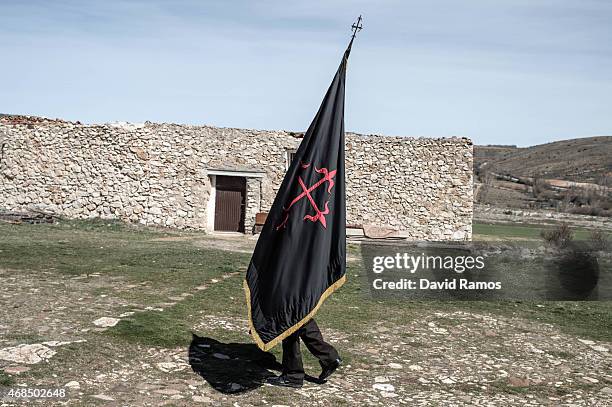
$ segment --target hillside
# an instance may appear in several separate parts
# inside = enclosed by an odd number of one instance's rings
[[[604,216],[612,216],[612,137],[604,136],[560,141],[524,148],[513,146],[474,146],[475,202],[503,208],[518,208],[545,209],[580,214]]]
[[[524,148],[517,148],[513,146],[475,146],[475,168],[479,169],[485,163],[488,170],[518,177],[525,177],[555,179],[601,184],[606,175],[609,179],[612,175],[612,136],[601,136],[560,141]]]

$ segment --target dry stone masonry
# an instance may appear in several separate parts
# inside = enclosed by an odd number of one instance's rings
[[[245,233],[253,232],[256,214],[268,210],[283,177],[290,155],[301,142],[300,134],[283,131],[267,131],[152,123],[89,125],[59,121],[8,122],[0,120],[0,145],[5,143],[0,160],[0,208],[7,210],[37,210],[71,218],[114,218],[148,225],[215,230],[215,176],[244,176],[246,186],[243,215]],[[412,239],[471,239],[472,205],[472,142],[464,138],[433,139],[346,134],[347,221],[349,225],[389,227]]]

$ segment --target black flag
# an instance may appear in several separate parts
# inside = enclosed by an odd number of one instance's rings
[[[327,297],[345,282],[346,260],[345,170],[344,131],[344,104],[346,67],[353,40],[351,40],[337,72],[313,121],[306,132],[285,176],[271,208],[251,259],[244,284],[251,335],[259,347],[265,351],[270,349],[310,320]]]

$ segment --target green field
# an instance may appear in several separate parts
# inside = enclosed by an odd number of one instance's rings
[[[497,224],[474,223],[472,229],[473,230],[474,240],[486,240],[490,238],[495,238],[511,240],[514,239],[524,239],[541,242],[540,234],[542,230],[549,230],[555,227],[552,225],[545,226],[537,225],[522,224],[518,225]],[[592,230],[584,228],[573,228],[575,240],[587,240],[590,236]],[[608,232],[608,236],[612,235]]]

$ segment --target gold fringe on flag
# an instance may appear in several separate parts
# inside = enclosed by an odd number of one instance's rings
[[[246,298],[248,313],[248,319],[251,336],[261,350],[266,351],[271,349],[284,339],[292,334],[314,317],[319,308],[323,303],[334,291],[342,286],[346,281],[346,275],[344,275],[323,292],[315,307],[300,321],[267,343],[264,343],[255,329],[252,321],[251,306],[251,300],[250,289],[246,280],[243,281],[243,285]]]

